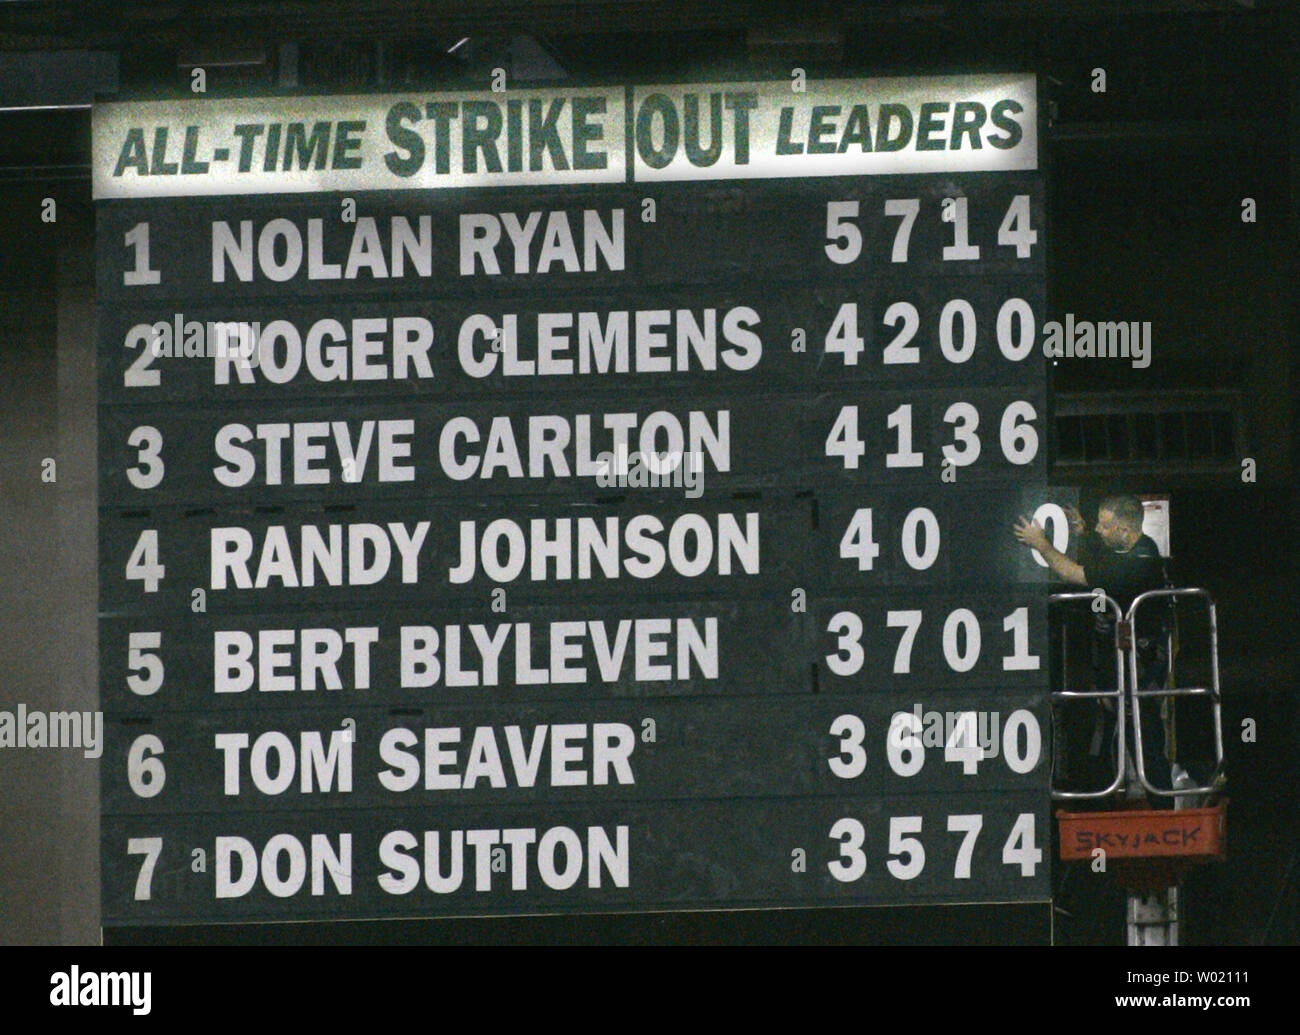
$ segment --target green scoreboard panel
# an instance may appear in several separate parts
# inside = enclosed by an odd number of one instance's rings
[[[103,913],[105,925],[754,907],[1043,901],[1049,894],[1046,566],[1010,536],[1017,515],[1037,514],[1063,547],[1068,528],[1044,481],[1049,409],[1043,353],[1045,213],[1033,76],[988,77],[643,85],[496,92],[122,102],[96,108],[101,690],[107,730],[101,785]]]

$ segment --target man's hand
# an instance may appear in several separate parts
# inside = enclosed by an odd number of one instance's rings
[[[1086,524],[1081,514],[1077,508],[1073,507],[1065,507],[1064,511],[1067,518],[1072,535],[1077,538],[1085,533],[1086,529]]]
[[[1013,527],[1014,534],[1020,542],[1034,549],[1041,551],[1050,544],[1043,528],[1034,521],[1022,515]]]
[[[1014,534],[1020,542],[1038,551],[1047,565],[1055,575],[1067,582],[1078,585],[1086,584],[1086,573],[1080,565],[1055,549],[1041,526],[1022,514],[1013,527]]]

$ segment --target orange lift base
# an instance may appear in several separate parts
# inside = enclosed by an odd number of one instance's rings
[[[1226,801],[1211,807],[1176,810],[1155,810],[1141,809],[1105,812],[1057,812],[1060,834],[1060,856],[1063,861],[1094,861],[1094,850],[1103,849],[1106,868],[1127,887],[1136,891],[1152,892],[1179,884],[1184,874],[1192,865],[1222,858],[1224,851]]]

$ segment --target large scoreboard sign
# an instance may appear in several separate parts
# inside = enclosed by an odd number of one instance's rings
[[[108,733],[102,773],[102,904],[105,925],[739,907],[1037,901],[1048,898],[1045,566],[1010,535],[1017,514],[1053,514],[1044,481],[1048,409],[1043,353],[1045,211],[1032,76],[976,76],[795,83],[746,82],[493,92],[126,102],[96,108],[101,670]]]

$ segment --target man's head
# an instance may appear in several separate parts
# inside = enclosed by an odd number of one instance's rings
[[[1113,550],[1126,551],[1132,548],[1142,534],[1144,511],[1141,501],[1134,495],[1115,495],[1106,497],[1099,505],[1096,531],[1106,545]]]

